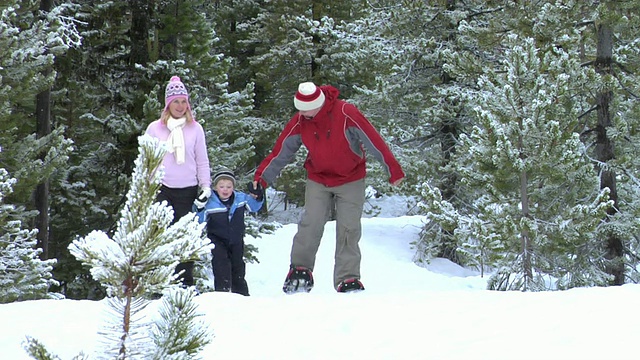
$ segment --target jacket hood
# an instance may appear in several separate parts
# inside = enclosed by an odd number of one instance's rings
[[[338,89],[330,85],[323,85],[319,87],[325,96],[325,102],[322,107],[322,108],[314,118],[319,118],[323,116],[331,109],[332,109],[335,103],[338,99],[340,92]]]
[[[337,100],[340,93],[340,91],[336,88],[330,85],[323,85],[319,87],[323,92],[325,95],[325,105],[328,104],[332,104]]]

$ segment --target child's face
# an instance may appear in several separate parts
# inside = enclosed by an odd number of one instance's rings
[[[230,197],[234,190],[234,185],[232,181],[227,179],[220,179],[215,186],[215,189],[221,199],[227,199]]]

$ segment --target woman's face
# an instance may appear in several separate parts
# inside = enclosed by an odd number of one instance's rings
[[[188,100],[185,98],[175,98],[169,105],[169,110],[170,114],[173,118],[178,119],[185,117],[188,110],[189,105],[188,104]]]

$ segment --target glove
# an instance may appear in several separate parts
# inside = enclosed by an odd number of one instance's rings
[[[206,187],[201,189],[199,193],[197,198],[195,199],[194,204],[195,205],[198,212],[202,210],[205,206],[209,199],[212,193],[210,188]]]
[[[256,188],[253,187],[253,182],[249,182],[247,187],[249,192],[249,193],[253,194],[257,196],[256,199],[258,201],[263,201],[264,195],[264,190],[259,182],[257,184]]]

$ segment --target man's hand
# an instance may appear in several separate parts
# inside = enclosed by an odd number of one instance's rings
[[[399,186],[401,182],[402,182],[404,178],[401,178],[397,180],[392,183],[393,186]]]
[[[249,182],[247,186],[248,188],[249,193],[258,201],[262,201],[264,198],[264,190],[260,184],[256,181],[252,181],[254,182]]]

